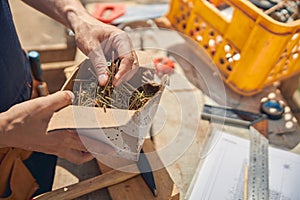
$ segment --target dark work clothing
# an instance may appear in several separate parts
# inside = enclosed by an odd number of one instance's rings
[[[33,196],[35,196],[52,190],[52,186],[55,172],[55,168],[57,159],[57,157],[53,155],[50,155],[38,152],[34,152],[28,159],[24,161],[24,163],[31,172],[33,176],[36,180],[39,186],[39,188]]]
[[[10,10],[7,0],[0,0],[0,65],[0,112],[5,111],[13,105],[29,99],[31,94],[31,80],[30,67],[25,55],[22,49],[12,20],[12,16]]]
[[[30,99],[32,88],[31,89],[32,82],[29,63],[22,49],[14,26],[12,17],[8,2],[7,0],[0,0],[0,112],[6,111],[12,106],[23,101]],[[24,162],[31,172],[37,181],[40,187],[36,194],[42,193],[51,190],[53,180],[56,161],[56,156],[35,152],[29,159]]]

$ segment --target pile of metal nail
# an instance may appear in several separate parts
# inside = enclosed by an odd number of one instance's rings
[[[118,71],[120,62],[120,61],[118,58],[115,62],[114,59],[114,55],[113,53],[112,60],[113,61],[107,62],[108,68],[108,80],[105,86],[98,86],[96,92],[95,101],[96,107],[103,107],[104,109],[109,108],[114,108],[113,103],[114,100],[111,98],[113,93],[114,88],[113,81],[115,76]]]
[[[143,85],[134,91],[130,99],[129,104],[129,110],[136,110],[144,106],[155,94],[160,88],[160,85],[150,84],[145,84]]]
[[[160,88],[160,85],[153,84],[148,81],[141,86],[137,88],[134,87],[129,83],[125,81],[120,84],[116,87],[112,84],[115,76],[118,71],[120,63],[119,59],[114,60],[114,55],[113,53],[111,61],[107,62],[108,68],[108,79],[107,83],[103,86],[99,86],[97,81],[97,77],[94,71],[90,68],[88,68],[89,74],[88,78],[78,78],[74,79],[74,86],[73,91],[75,95],[75,99],[73,103],[75,105],[90,107],[99,107],[103,108],[105,113],[107,108],[122,109],[137,110],[145,105],[155,94]]]

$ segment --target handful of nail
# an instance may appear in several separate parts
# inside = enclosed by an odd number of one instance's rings
[[[107,71],[108,77],[108,81],[104,86],[100,86],[97,82],[97,76],[90,65],[85,72],[79,72],[76,79],[74,79],[74,86],[75,100],[73,104],[76,105],[91,107],[99,107],[103,108],[106,113],[106,108],[137,110],[143,107],[161,88],[161,84],[153,83],[153,78],[154,74],[153,69],[142,68],[139,70],[134,70],[124,77],[131,76],[131,80],[121,82],[118,86],[114,86],[113,83],[114,78],[119,69],[120,61],[119,59],[114,60],[113,55],[111,60],[107,62],[108,69]]]

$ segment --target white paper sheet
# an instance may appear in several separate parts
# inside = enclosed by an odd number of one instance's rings
[[[217,135],[214,139],[197,176],[194,181],[194,187],[189,191],[190,195],[188,199],[193,200],[243,200],[244,184],[244,175],[245,165],[248,164],[249,152],[249,140],[243,139],[217,130]],[[269,178],[270,200],[300,200],[300,155],[290,152],[269,147]]]

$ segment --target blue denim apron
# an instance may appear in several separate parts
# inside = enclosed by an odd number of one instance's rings
[[[0,0],[0,112],[5,111],[15,104],[29,99],[31,95],[31,87],[32,83],[29,63],[22,49],[14,26],[10,9],[7,0]]]

